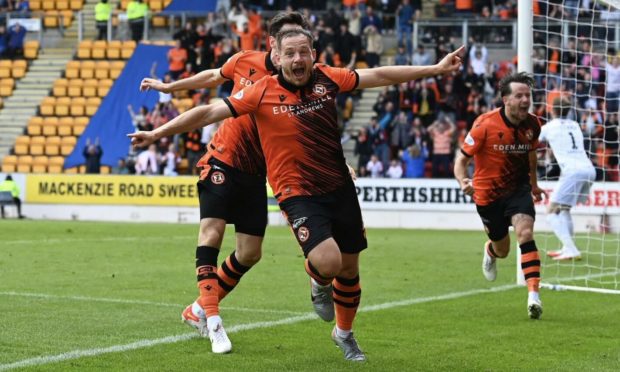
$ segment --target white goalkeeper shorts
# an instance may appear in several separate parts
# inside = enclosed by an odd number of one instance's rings
[[[578,203],[583,203],[587,202],[592,184],[596,178],[596,172],[594,167],[562,173],[551,196],[550,201],[553,203],[564,205],[574,206]]]

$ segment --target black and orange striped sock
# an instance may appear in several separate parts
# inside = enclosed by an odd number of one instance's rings
[[[520,243],[521,257],[521,265],[528,288],[528,291],[533,292],[539,292],[540,274],[540,265],[541,265],[538,251],[534,240],[521,244]]]
[[[241,279],[242,277],[251,267],[242,265],[237,259],[234,252],[223,261],[217,272],[218,276],[219,290],[219,299],[220,301],[230,292],[234,289]]]
[[[219,288],[217,270],[217,261],[219,249],[207,246],[198,246],[196,250],[196,270],[199,292],[198,304],[204,309],[206,317],[219,315],[219,300],[218,296]]]
[[[333,282],[333,295],[336,317],[336,325],[341,330],[350,331],[361,299],[361,290],[359,276],[351,279],[339,277],[336,277]]]
[[[308,275],[313,279],[320,285],[325,286],[329,285],[332,281],[332,279],[321,276],[317,269],[312,265],[308,259],[306,259],[305,262],[305,269]]]

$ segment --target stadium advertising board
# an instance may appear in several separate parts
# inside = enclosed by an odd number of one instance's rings
[[[363,210],[425,211],[475,211],[475,206],[470,197],[463,194],[456,180],[452,179],[384,179],[360,178],[355,183],[359,202]],[[587,203],[575,207],[575,213],[595,213],[620,214],[620,190],[617,183],[594,183]],[[540,186],[551,195],[556,182],[541,182]],[[537,210],[543,213],[547,199],[537,205]]]
[[[26,202],[31,203],[64,204],[142,205],[163,206],[198,206],[197,177],[135,176],[97,175],[45,175],[28,175],[26,179]]]

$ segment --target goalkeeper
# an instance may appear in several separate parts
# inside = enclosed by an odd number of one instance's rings
[[[580,125],[576,122],[566,118],[571,110],[570,102],[557,97],[553,102],[552,113],[553,120],[542,127],[540,140],[548,143],[559,165],[561,172],[560,178],[551,196],[546,219],[556,235],[562,244],[562,249],[548,252],[547,255],[557,260],[581,259],[581,254],[573,241],[573,224],[570,212],[571,208],[578,202],[583,202],[587,201],[591,185],[596,177],[596,172],[584,148],[584,140]]]

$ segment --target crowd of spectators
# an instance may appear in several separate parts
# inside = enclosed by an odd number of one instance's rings
[[[12,59],[22,57],[23,55],[24,41],[26,34],[26,29],[18,23],[16,23],[7,29],[5,25],[0,25],[0,58]]]

